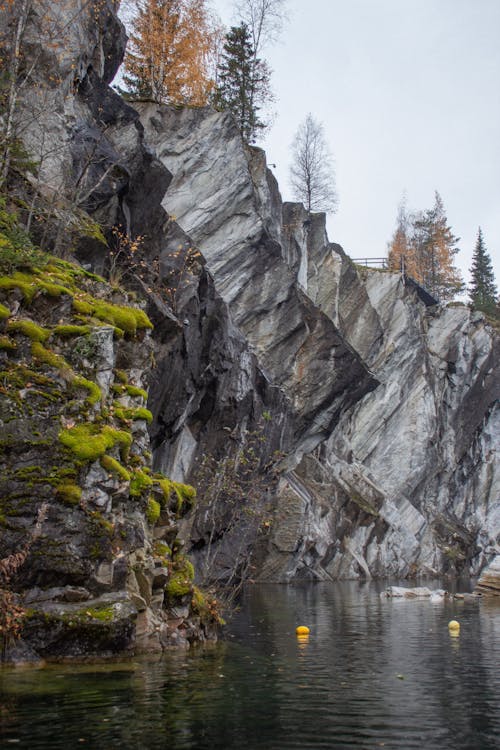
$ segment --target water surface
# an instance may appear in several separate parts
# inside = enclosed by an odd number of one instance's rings
[[[294,586],[256,586],[247,590],[241,608],[229,625],[225,641],[211,647],[112,664],[76,666],[56,665],[38,669],[3,669],[0,673],[0,746],[64,749],[79,747],[137,749],[202,750],[216,748],[291,750],[295,748],[391,748],[395,750],[497,750],[500,746],[500,606],[478,603],[381,600],[377,584],[341,583]],[[306,641],[298,641],[294,633],[297,624],[307,624],[312,632]],[[461,621],[460,638],[451,638],[446,625],[451,618]]]

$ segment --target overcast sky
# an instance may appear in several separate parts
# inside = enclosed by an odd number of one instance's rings
[[[262,144],[279,182],[283,199],[292,199],[288,181],[290,146],[297,127],[309,112],[324,125],[326,137],[335,160],[339,206],[336,214],[328,217],[329,239],[340,243],[352,257],[383,256],[394,228],[397,206],[405,190],[411,210],[432,207],[435,189],[440,191],[453,232],[461,238],[457,263],[467,278],[478,227],[482,227],[485,242],[494,264],[497,286],[500,281],[500,0],[288,0],[291,18],[282,35],[282,41],[263,53],[273,69],[272,85],[277,97],[275,122]],[[232,22],[233,0],[212,0],[224,23]]]

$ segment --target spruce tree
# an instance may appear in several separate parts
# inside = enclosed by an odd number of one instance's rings
[[[442,199],[436,190],[434,206],[421,214],[414,224],[417,254],[419,259],[423,285],[436,297],[444,301],[453,299],[456,294],[462,292],[464,287],[460,272],[453,264],[454,257],[459,251],[457,245],[459,238],[454,235],[448,223]]]
[[[496,309],[497,297],[497,290],[491,260],[484,243],[482,231],[479,226],[477,238],[472,260],[472,265],[470,269],[471,277],[471,283],[469,287],[469,296],[475,308],[490,314],[494,314]]]
[[[249,30],[247,24],[241,23],[238,27],[233,26],[227,34],[217,73],[218,83],[213,102],[217,108],[231,111],[237,123],[244,140],[249,143],[254,142],[259,131],[266,127],[260,119],[258,114],[262,104],[270,99],[269,82],[269,73],[266,63],[256,58],[252,44]]]

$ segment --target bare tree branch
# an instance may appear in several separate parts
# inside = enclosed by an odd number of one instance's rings
[[[312,117],[310,113],[299,127],[292,145],[292,163],[290,169],[290,182],[296,199],[302,202],[308,211],[316,211],[335,212],[338,201],[335,184],[335,177],[333,161],[324,136],[323,126]]]

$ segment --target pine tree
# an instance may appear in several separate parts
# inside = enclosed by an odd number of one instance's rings
[[[213,101],[214,105],[218,108],[231,111],[246,142],[251,143],[255,141],[258,132],[267,126],[259,118],[259,111],[262,105],[271,98],[269,87],[269,71],[265,62],[255,58],[254,50],[251,43],[249,30],[246,24],[243,23],[236,27],[232,26],[226,37],[222,54],[218,69],[218,84]]]
[[[472,259],[472,265],[470,269],[471,277],[471,283],[469,287],[469,296],[475,308],[490,314],[495,314],[497,301],[497,290],[491,260],[484,243],[481,227],[479,227],[476,243]]]
[[[132,19],[132,31],[124,63],[125,73],[124,80],[130,93],[137,98],[151,99],[159,103],[202,105],[207,103],[213,84],[208,72],[209,60],[214,44],[214,36],[205,0],[136,0],[137,11]]]

